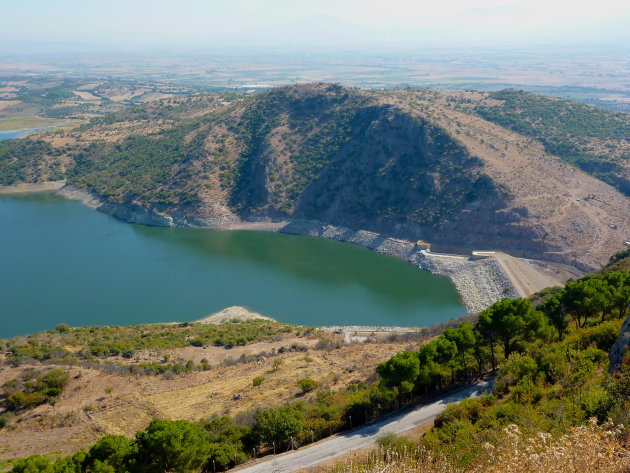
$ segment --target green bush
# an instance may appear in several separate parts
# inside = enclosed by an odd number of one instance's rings
[[[54,464],[49,459],[44,457],[41,455],[33,455],[16,461],[10,473],[56,473],[54,469]]]
[[[318,382],[314,380],[306,378],[300,380],[296,383],[297,385],[300,389],[303,394],[305,394],[314,390],[319,386]]]
[[[0,416],[0,429],[1,429],[6,426],[11,422],[12,418],[12,417],[11,413],[5,413],[1,415]]]
[[[9,409],[14,410],[30,409],[47,402],[54,403],[56,399],[60,394],[69,381],[70,377],[66,372],[60,369],[50,369],[45,372],[33,370],[29,370],[23,373],[20,378],[13,379],[7,382],[3,385],[3,389]]]
[[[224,443],[209,443],[209,450],[208,459],[205,467],[205,471],[225,471],[233,467],[237,464],[243,462],[246,458],[243,452],[232,445]]]
[[[265,378],[261,376],[256,376],[252,381],[253,388],[259,386],[264,382]]]
[[[495,384],[494,391],[499,394],[504,394],[508,392],[508,387],[518,383],[518,382],[528,376],[531,381],[531,377],[538,371],[539,367],[538,363],[531,357],[527,355],[522,355],[518,353],[512,353],[509,357],[499,372]]]
[[[55,329],[61,333],[64,333],[69,331],[70,329],[69,325],[65,323],[61,323],[57,325]]]
[[[417,450],[418,448],[417,444],[408,438],[391,433],[388,433],[381,436],[377,439],[377,443],[381,448],[389,453],[405,454],[409,454]]]
[[[88,469],[95,468],[99,462],[102,468],[103,464],[107,464],[116,472],[124,472],[128,467],[131,459],[136,453],[136,446],[134,442],[121,435],[105,435],[98,440],[90,449],[84,462],[84,464]]]

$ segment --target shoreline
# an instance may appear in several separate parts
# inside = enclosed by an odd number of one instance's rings
[[[48,192],[56,192],[62,189],[66,184],[66,180],[60,181],[48,181],[40,183],[23,183],[6,186],[0,186],[0,195]]]
[[[481,258],[470,256],[432,254],[428,249],[429,245],[384,236],[374,232],[333,225],[311,220],[261,217],[252,217],[245,219],[235,216],[203,218],[188,216],[181,212],[168,213],[153,206],[144,207],[132,204],[118,204],[105,201],[90,192],[67,185],[62,185],[63,180],[52,183],[32,184],[23,185],[31,192],[42,192],[42,186],[69,200],[76,200],[93,209],[113,216],[128,223],[167,227],[209,228],[213,229],[267,231],[289,234],[310,236],[356,244],[367,248],[378,253],[406,261],[421,269],[436,275],[448,277],[453,283],[467,314],[475,315],[504,297],[519,297],[516,289],[497,261],[492,258]],[[6,187],[4,193],[19,193],[19,191],[10,192]],[[9,186],[12,191],[19,186]]]

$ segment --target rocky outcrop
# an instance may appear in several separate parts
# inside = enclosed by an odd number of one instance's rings
[[[609,361],[610,359],[609,371],[611,372],[618,369],[627,351],[630,344],[630,315],[629,315],[622,326],[620,331],[620,335],[609,351]]]
[[[235,216],[203,218],[187,215],[180,211],[163,209],[155,205],[145,205],[129,203],[125,204],[118,204],[106,201],[92,193],[72,186],[65,186],[56,193],[67,199],[80,201],[85,205],[96,210],[109,214],[126,222],[152,226],[171,227],[194,227],[217,228],[226,228],[232,224],[241,222],[240,218]]]
[[[257,320],[262,320],[272,322],[276,322],[276,320],[274,319],[249,310],[240,306],[232,306],[196,321],[196,323],[209,324],[216,324],[214,325],[236,322],[241,322]]]

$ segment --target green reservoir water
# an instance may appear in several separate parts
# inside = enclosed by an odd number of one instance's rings
[[[86,208],[82,204],[46,194],[0,195],[0,338],[53,328],[61,321],[75,326],[195,320],[232,305],[241,305],[284,322],[309,325],[333,325],[342,324],[424,326],[459,316],[465,312],[453,285],[448,279],[424,272],[407,263],[349,244],[307,237],[260,232],[148,227],[121,222],[108,215]]]

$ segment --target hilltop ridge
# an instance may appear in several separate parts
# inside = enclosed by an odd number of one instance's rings
[[[584,270],[598,267],[630,237],[630,202],[623,192],[627,192],[630,117],[564,101],[513,91],[489,93],[417,89],[366,91],[325,83],[311,83],[276,88],[254,95],[204,96],[150,103],[133,110],[111,115],[69,132],[49,134],[0,144],[0,185],[66,178],[69,186],[90,192],[104,202],[101,209],[135,222],[143,215],[160,216],[149,223],[220,227],[242,220],[310,220],[456,248],[503,250],[515,255],[570,264]],[[577,130],[571,116],[576,113],[590,122]]]

